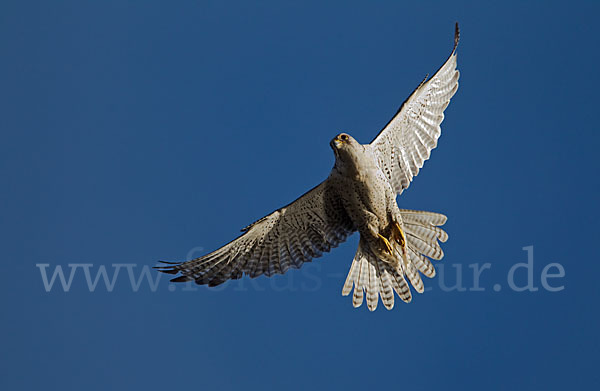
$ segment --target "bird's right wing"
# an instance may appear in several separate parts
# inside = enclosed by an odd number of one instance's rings
[[[268,276],[285,273],[289,268],[297,268],[335,247],[345,240],[355,229],[352,222],[346,214],[329,178],[290,204],[275,211],[243,229],[244,234],[222,247],[202,257],[181,263],[173,263],[168,266],[156,267],[162,272],[181,275],[171,281],[194,281],[199,284],[218,285],[230,279],[239,279],[243,274],[255,277],[264,274]]]

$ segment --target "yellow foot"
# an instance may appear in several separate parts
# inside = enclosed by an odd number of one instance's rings
[[[402,229],[398,223],[394,222],[392,237],[396,242],[400,244],[403,250],[405,249],[406,244],[406,240],[405,235]]]
[[[379,238],[383,241],[384,245],[386,248],[388,253],[390,254],[394,253],[393,252],[391,245],[387,239],[383,236],[380,234],[378,234]]]

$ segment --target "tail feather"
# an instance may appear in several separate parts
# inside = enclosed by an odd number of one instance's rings
[[[360,246],[351,265],[351,267],[346,280],[343,287],[342,294],[343,296],[347,296],[352,290],[355,281],[357,281],[359,277],[360,266],[357,260],[358,255],[359,257]]]
[[[413,262],[409,260],[405,266],[406,277],[407,276],[411,284],[418,293],[424,293],[424,286],[418,271]]]
[[[447,241],[448,237],[447,233],[440,228],[435,226],[425,226],[419,225],[412,223],[408,223],[404,222],[404,228],[406,232],[413,235],[427,242],[434,242],[436,239],[443,243]]]
[[[395,265],[380,259],[370,250],[368,243],[361,238],[360,242],[342,291],[343,296],[348,296],[354,287],[353,306],[358,307],[362,305],[364,297],[366,296],[368,309],[373,312],[377,307],[380,295],[384,306],[388,309],[392,309],[394,305],[394,290],[400,299],[408,303],[413,299],[407,279],[416,291],[421,294],[425,289],[419,272],[430,278],[435,276],[435,269],[428,257],[435,259],[443,258],[443,252],[437,241],[445,242],[449,236],[439,226],[446,222],[446,216],[431,212],[406,210],[400,209],[403,222],[403,229],[406,233],[406,241],[407,257],[398,256],[399,262]]]
[[[357,277],[355,284],[358,283],[358,286],[355,288],[353,298],[353,306],[357,307],[363,304],[364,291],[366,288],[366,283],[368,272],[366,262],[363,254],[362,253],[358,259],[359,265],[359,269]]]
[[[366,291],[367,297],[367,305],[370,311],[374,311],[377,307],[379,294],[379,290],[380,276],[377,272],[376,265],[378,261],[373,262],[366,262],[368,268],[369,280],[368,287]]]
[[[420,253],[428,257],[436,260],[440,260],[443,256],[443,252],[437,241],[427,242],[418,237],[408,234],[407,236],[407,240],[412,247]]]
[[[394,269],[394,273],[393,276],[395,280],[394,289],[402,301],[409,303],[412,299],[412,295],[409,286],[404,277],[403,274],[398,271],[398,269]],[[391,268],[391,264],[389,267]]]
[[[435,268],[429,259],[421,254],[419,254],[417,250],[408,245],[408,252],[410,256],[410,259],[421,273],[425,275],[426,277],[433,278],[436,274]]]
[[[442,214],[432,212],[411,210],[404,209],[400,209],[401,214],[404,222],[408,223],[412,223],[425,226],[439,226],[444,225],[447,220],[446,216]]]
[[[393,308],[394,304],[394,295],[393,286],[390,274],[385,266],[378,262],[377,265],[381,276],[380,281],[380,292],[382,301],[385,307],[389,310]]]
[[[366,242],[361,239],[359,245],[357,252],[343,288],[342,293],[344,296],[349,295],[354,285],[353,303],[354,307],[358,307],[362,305],[364,296],[366,296],[368,310],[373,311],[377,308],[379,296],[380,296],[384,305],[387,309],[392,309],[394,305],[394,291],[404,302],[411,302],[411,293],[408,284],[404,278],[401,267],[396,267],[379,259],[370,251]]]

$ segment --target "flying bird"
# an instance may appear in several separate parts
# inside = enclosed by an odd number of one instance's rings
[[[396,199],[410,184],[437,145],[445,110],[458,87],[459,72],[457,68],[456,51],[459,39],[459,29],[456,23],[453,49],[447,60],[431,78],[425,78],[370,144],[361,144],[347,133],[339,134],[329,142],[335,157],[335,163],[327,179],[288,205],[277,210],[242,229],[243,234],[222,247],[202,257],[180,263],[162,262],[168,265],[156,267],[162,272],[181,275],[171,280],[175,282],[192,281],[213,286],[247,275],[252,278],[262,275],[282,274],[293,268],[297,268],[337,246],[357,230],[360,235],[359,244],[342,291],[344,297],[353,291],[352,302],[354,307],[361,306],[365,297],[369,311],[376,310],[380,296],[384,306],[391,310],[394,305],[394,291],[403,302],[410,302],[412,297],[407,279],[416,292],[422,293],[425,289],[419,273],[431,278],[435,276],[435,269],[430,259],[439,260],[444,256],[438,242],[445,242],[449,236],[439,227],[446,222],[446,216],[431,212],[399,209]]]

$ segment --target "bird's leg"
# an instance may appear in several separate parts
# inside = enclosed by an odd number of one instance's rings
[[[387,238],[378,233],[377,236],[378,234],[379,239],[383,242],[384,246],[389,254],[393,254],[393,250]]]
[[[373,240],[378,242],[378,247],[382,250],[390,255],[394,254],[393,253],[393,249],[390,243],[387,238],[380,234],[377,224],[377,219],[374,214],[372,221],[366,224],[366,231],[368,231]]]
[[[403,247],[405,247],[406,241],[404,232],[401,227],[398,223],[394,221],[393,223],[392,230],[392,236],[393,240],[394,240]]]
[[[396,241],[401,247],[403,254],[407,253],[406,252],[406,239],[405,234],[400,225],[395,221],[393,221],[392,226],[392,232],[391,234],[392,240]]]

